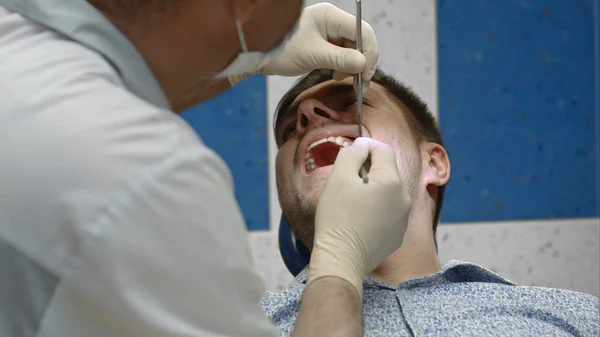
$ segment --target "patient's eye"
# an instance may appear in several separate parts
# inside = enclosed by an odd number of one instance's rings
[[[291,123],[291,122],[287,124],[281,134],[281,140],[282,142],[286,142],[296,130],[296,124],[295,122]]]
[[[339,110],[341,111],[346,110],[354,106],[357,102],[356,98],[351,98],[353,99],[344,100],[340,105],[340,106]]]
[[[342,101],[339,107],[339,111],[343,111],[350,110],[356,107],[357,101],[356,97],[352,97]],[[371,106],[369,101],[367,99],[363,98],[363,106]]]

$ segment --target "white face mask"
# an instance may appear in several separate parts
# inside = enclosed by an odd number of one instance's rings
[[[289,31],[279,44],[275,46],[265,53],[258,51],[248,51],[241,22],[236,19],[236,23],[238,34],[242,48],[242,52],[238,54],[231,64],[215,76],[219,78],[223,77],[246,74],[255,72],[263,67],[267,64],[282,51],[285,45],[297,30],[299,23],[299,19],[295,24],[293,28]]]

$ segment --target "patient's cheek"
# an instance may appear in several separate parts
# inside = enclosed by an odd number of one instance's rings
[[[278,153],[276,157],[275,168],[276,168],[276,172],[278,175],[282,173],[285,173],[292,169],[293,163],[293,157],[286,151],[282,148]]]

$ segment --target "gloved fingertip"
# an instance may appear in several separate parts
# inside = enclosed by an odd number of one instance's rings
[[[374,69],[368,69],[363,72],[363,77],[366,81],[370,81],[373,77],[375,74],[377,70],[377,68],[372,68]]]
[[[363,84],[362,88],[363,92],[363,95],[366,95],[369,90],[371,81],[364,81]]]
[[[329,55],[327,56],[329,60],[325,66],[336,71],[341,73],[345,73],[353,75],[359,72],[364,72],[366,68],[367,61],[364,55],[358,51],[354,49],[334,46],[329,48]]]
[[[358,137],[360,138],[356,138],[352,144],[350,144],[350,147],[357,148],[364,147],[368,147],[369,141],[367,137]]]
[[[344,80],[345,79],[353,75],[347,73],[336,71],[335,71],[332,76],[333,80],[338,81]]]
[[[370,81],[364,81],[363,79],[362,88],[362,92],[363,96],[366,95],[370,87]],[[355,92],[358,92],[358,82],[357,77],[354,77],[353,84],[353,85]]]

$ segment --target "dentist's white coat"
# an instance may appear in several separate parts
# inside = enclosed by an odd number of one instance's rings
[[[122,35],[84,1],[62,0],[0,0],[0,51],[0,337],[215,336],[271,336],[275,333],[258,305],[265,286],[253,265],[241,214],[234,198],[231,176],[223,161],[202,143],[186,123],[169,111],[168,103],[142,58]]]

